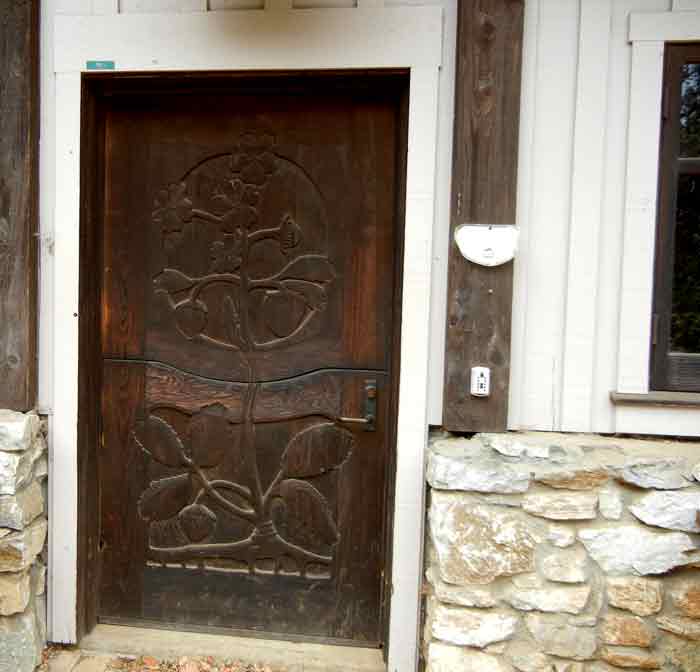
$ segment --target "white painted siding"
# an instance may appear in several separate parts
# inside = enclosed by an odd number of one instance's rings
[[[692,435],[700,434],[700,410],[615,407],[610,401],[611,390],[646,392],[650,321],[649,290],[651,275],[650,254],[629,260],[628,250],[653,237],[649,230],[655,195],[644,203],[625,203],[629,182],[655,185],[656,159],[647,142],[642,148],[634,138],[657,134],[660,114],[659,86],[648,73],[658,71],[658,43],[637,49],[639,59],[648,56],[650,67],[641,67],[645,80],[636,84],[632,80],[632,45],[629,41],[630,14],[700,10],[697,0],[527,0],[520,162],[518,222],[522,232],[522,245],[515,267],[513,366],[509,426],[514,429],[642,433]],[[644,100],[647,106],[640,117],[630,117],[635,100]],[[693,25],[689,14],[679,22]]]

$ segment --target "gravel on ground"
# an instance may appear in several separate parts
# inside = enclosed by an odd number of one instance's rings
[[[99,658],[105,660],[104,672],[286,672],[286,668],[274,667],[263,664],[251,664],[238,661],[217,659],[211,656],[195,657],[182,657],[176,660],[163,660],[148,655],[135,658],[116,656],[112,658],[100,654]],[[82,653],[73,648],[50,645],[44,651],[41,665],[37,668],[37,672],[52,672],[55,667],[51,664],[66,658],[66,653],[75,655],[75,664],[67,670],[83,669],[83,664],[91,658],[90,653]]]

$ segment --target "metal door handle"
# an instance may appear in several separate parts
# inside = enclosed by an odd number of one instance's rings
[[[338,422],[349,424],[364,424],[366,425],[375,423],[375,419],[372,415],[364,417],[338,417]]]
[[[364,413],[364,417],[338,417],[337,421],[341,423],[350,424],[364,425],[365,431],[376,431],[377,384],[376,380],[365,380]]]

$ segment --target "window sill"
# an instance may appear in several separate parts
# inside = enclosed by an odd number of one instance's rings
[[[616,405],[634,405],[657,406],[692,407],[696,407],[700,409],[700,393],[669,392],[659,391],[653,391],[646,393],[624,393],[612,391],[610,394],[611,401]]]

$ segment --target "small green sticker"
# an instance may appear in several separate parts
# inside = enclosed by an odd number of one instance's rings
[[[111,60],[88,60],[86,64],[88,70],[115,70],[115,62]]]

